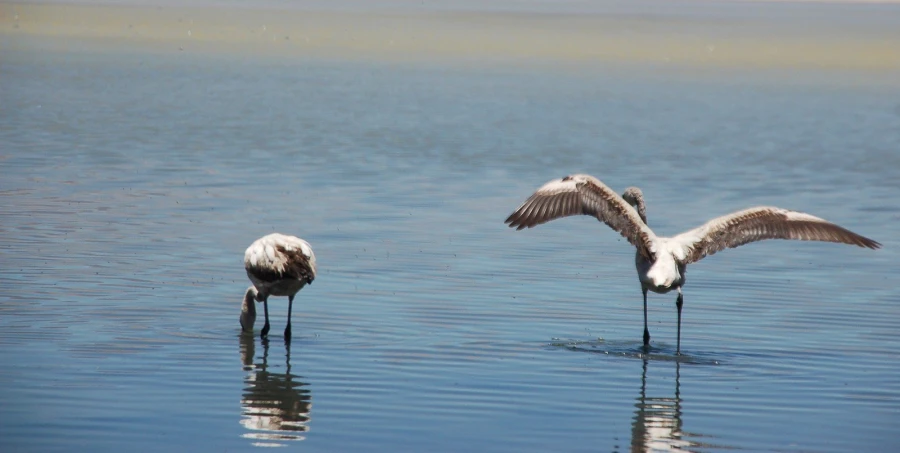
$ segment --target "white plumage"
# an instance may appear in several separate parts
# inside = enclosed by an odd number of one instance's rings
[[[256,300],[264,304],[265,324],[261,333],[261,337],[266,337],[269,330],[267,300],[270,295],[289,297],[288,321],[285,330],[285,339],[290,341],[291,331],[291,318],[292,304],[295,294],[306,285],[312,283],[316,276],[316,259],[310,244],[302,239],[292,236],[274,233],[256,240],[245,250],[244,263],[247,274],[253,285]],[[246,332],[252,330],[253,322],[246,325],[249,318],[244,316],[246,310],[242,309],[241,325]],[[251,287],[245,296],[245,301],[251,291]],[[255,321],[255,309],[252,317]]]
[[[680,354],[681,311],[683,303],[682,287],[685,282],[685,266],[721,250],[767,239],[785,239],[823,241],[849,244],[874,249],[881,247],[879,243],[812,215],[774,207],[754,207],[713,219],[701,226],[670,238],[656,236],[647,224],[646,211],[642,192],[637,187],[630,187],[620,196],[596,178],[585,174],[576,174],[548,182],[542,186],[504,221],[516,229],[530,228],[558,218],[575,215],[590,215],[605,223],[623,236],[637,249],[635,263],[644,298],[644,344],[648,346],[650,337],[647,325],[647,290],[662,294],[677,289],[678,331],[677,354]]]

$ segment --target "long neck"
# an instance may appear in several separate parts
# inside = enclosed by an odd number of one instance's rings
[[[646,224],[648,224],[646,214],[646,207],[642,198],[637,198],[634,206],[638,213],[642,221]]]
[[[623,200],[626,202],[636,210],[641,220],[647,225],[646,208],[644,202],[642,191],[636,187],[629,187],[624,192],[622,196]]]
[[[254,286],[250,286],[247,290],[242,301],[240,321],[243,330],[247,331],[251,331],[255,323],[256,315],[255,300],[257,292]]]

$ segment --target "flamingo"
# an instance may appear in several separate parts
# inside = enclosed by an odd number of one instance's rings
[[[644,321],[643,345],[649,347],[650,334],[647,325],[647,290],[662,294],[675,290],[678,294],[676,301],[678,318],[676,355],[680,355],[681,320],[686,266],[725,249],[767,239],[786,239],[843,243],[877,250],[882,244],[820,218],[805,213],[769,206],[754,207],[715,218],[700,226],[673,237],[659,237],[647,225],[646,209],[642,191],[636,187],[628,187],[621,197],[595,177],[585,174],[575,174],[548,182],[539,188],[505,220],[506,224],[519,230],[533,227],[559,218],[576,215],[590,215],[605,223],[624,237],[636,248],[635,264],[643,295]]]
[[[272,233],[256,240],[245,250],[244,263],[247,274],[253,285],[245,294],[244,301],[245,307],[249,296],[264,304],[265,324],[261,332],[261,338],[266,338],[270,329],[267,301],[270,295],[289,297],[288,320],[284,333],[285,341],[290,341],[291,333],[291,316],[293,299],[297,292],[306,285],[312,283],[316,276],[316,259],[310,244],[304,240],[294,236]],[[241,323],[243,331],[252,331],[256,308],[246,310],[242,306]]]

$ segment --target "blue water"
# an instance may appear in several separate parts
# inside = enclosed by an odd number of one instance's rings
[[[304,451],[719,451],[897,451],[900,420],[900,292],[895,284],[900,230],[900,88],[892,74],[592,66],[298,61],[84,50],[67,52],[3,50],[0,66],[0,409],[0,450],[9,451],[241,451],[276,445]],[[516,233],[502,220],[543,182],[574,172],[591,173],[618,190],[639,184],[648,200],[650,224],[659,234],[674,234],[736,209],[765,204],[801,210],[836,222],[885,245],[876,251],[834,244],[770,241],[723,252],[691,266],[686,287],[681,359],[675,356],[675,296],[650,294],[651,352],[641,351],[641,293],[633,267],[633,249],[607,227],[589,218],[570,218]],[[284,298],[271,298],[271,341],[239,335],[239,304],[248,282],[242,267],[243,251],[254,239],[272,231],[298,235],[312,243],[319,261],[319,277],[295,299],[292,344],[281,341],[287,308]]]

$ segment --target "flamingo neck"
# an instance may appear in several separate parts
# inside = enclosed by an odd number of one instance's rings
[[[644,203],[642,199],[638,198],[637,203],[636,209],[641,219],[645,224],[645,225],[648,224],[646,214],[646,208]]]
[[[636,210],[640,218],[644,222],[645,226],[647,224],[646,209],[644,202],[642,191],[636,187],[629,187],[623,192],[622,198],[631,206]]]
[[[257,290],[252,286],[247,289],[242,302],[240,320],[243,330],[248,331],[252,330],[256,317],[255,298],[256,300]]]

